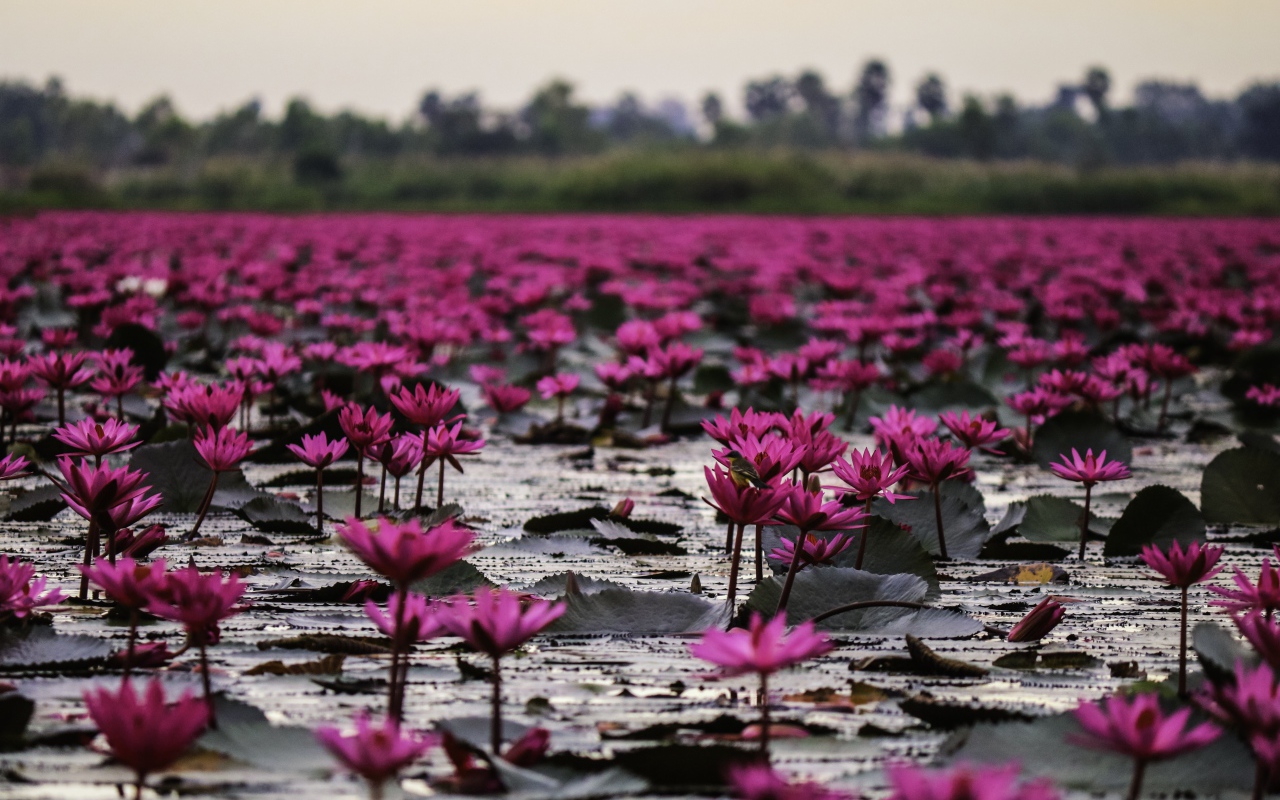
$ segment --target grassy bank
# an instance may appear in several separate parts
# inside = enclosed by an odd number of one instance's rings
[[[196,210],[649,211],[673,212],[724,211],[780,213],[1099,214],[1280,215],[1280,166],[1255,164],[1187,164],[1166,168],[1105,168],[1083,171],[1044,163],[941,160],[893,153],[813,154],[705,150],[625,153],[578,159],[433,160],[344,160],[333,172],[316,176],[291,164],[239,160],[209,161],[192,165],[95,173],[69,164],[49,165],[5,178],[8,190],[0,194],[0,210],[13,212],[72,207]]]

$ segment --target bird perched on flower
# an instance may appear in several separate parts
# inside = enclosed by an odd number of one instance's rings
[[[738,450],[731,450],[725,455],[728,461],[729,475],[735,486],[740,489],[744,489],[749,485],[759,488],[767,488],[768,484],[762,480],[754,464],[743,456]]]

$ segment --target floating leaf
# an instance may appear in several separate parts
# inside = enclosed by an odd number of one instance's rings
[[[827,539],[840,533],[852,539],[851,545],[834,559],[832,566],[853,568],[856,563],[858,550],[864,535],[868,537],[862,569],[875,574],[888,575],[907,573],[916,575],[925,580],[929,587],[926,600],[936,599],[941,593],[934,561],[914,536],[888,520],[873,514],[865,528],[846,531],[814,532],[815,537]],[[768,553],[780,546],[783,537],[794,541],[800,530],[794,526],[769,526],[764,529],[763,547],[767,562],[776,574],[785,574],[790,564],[768,558]],[[747,539],[752,535],[749,527]]]
[[[214,474],[201,461],[192,443],[187,440],[166,443],[142,446],[133,451],[129,463],[130,467],[148,474],[148,483],[162,495],[163,501],[159,510],[168,513],[197,513]],[[229,509],[238,508],[265,494],[250,486],[239,469],[220,474],[217,492],[212,505]]]
[[[12,502],[7,515],[10,520],[21,522],[40,522],[49,521],[67,506],[59,490],[52,486],[41,486],[25,492]]]
[[[243,674],[248,676],[269,675],[279,676],[290,675],[332,675],[341,673],[344,661],[346,656],[342,654],[331,654],[315,661],[294,663],[287,664],[279,660],[273,660],[261,663],[247,670]]]
[[[130,363],[143,367],[145,377],[147,381],[153,381],[161,374],[168,360],[168,355],[163,341],[154,331],[135,323],[125,323],[116,326],[104,344],[104,349],[117,349],[128,348],[133,354]]]
[[[1194,504],[1179,492],[1167,486],[1153,485],[1141,489],[1126,507],[1120,518],[1112,527],[1106,540],[1104,555],[1110,557],[1138,555],[1144,545],[1154,544],[1165,550],[1174,540],[1185,546],[1191,542],[1205,540],[1205,520]]]
[[[671,523],[628,517],[627,518],[613,517],[610,510],[600,505],[566,512],[560,512],[534,517],[525,523],[524,530],[530,533],[546,535],[565,531],[591,529],[593,521],[608,521],[626,528],[636,533],[660,535],[675,535],[681,532],[682,526]]]
[[[1248,648],[1237,639],[1235,635],[1216,622],[1203,622],[1196,624],[1192,632],[1192,648],[1195,652],[1205,673],[1217,681],[1232,681],[1236,663],[1241,662],[1251,667],[1256,666],[1260,659],[1257,653]]]
[[[48,626],[34,626],[20,631],[11,630],[0,633],[0,671],[13,672],[40,671],[53,671],[82,669],[103,664],[111,653],[111,646],[104,640],[90,636],[57,634]]]
[[[299,535],[318,535],[318,532],[311,522],[313,515],[308,514],[297,504],[274,497],[261,496],[252,500],[235,510],[235,514],[249,523],[259,530],[269,533]]]
[[[719,790],[724,788],[728,767],[757,762],[759,754],[728,745],[694,745],[670,744],[656,747],[640,748],[620,751],[615,754],[614,763],[630,772],[649,780],[656,792],[663,794],[722,794]]]
[[[728,612],[723,603],[714,603],[696,595],[681,593],[635,591],[623,589],[607,589],[596,593],[575,595],[564,598],[567,612],[548,628],[548,632],[571,633],[618,633],[647,634],[699,632],[726,623]]]
[[[327,653],[347,655],[376,655],[389,654],[391,650],[389,640],[379,637],[359,637],[319,633],[260,641],[257,646],[261,650],[274,648],[285,649],[301,649]]]
[[[1006,764],[1014,760],[1033,766],[1036,776],[1050,779],[1063,788],[1096,793],[1124,792],[1132,776],[1133,761],[1125,756],[1076,745],[1072,739],[1085,735],[1072,713],[1066,713],[1030,721],[999,724],[980,722],[970,730],[958,732],[943,745],[944,758],[951,763]],[[1218,795],[1228,790],[1248,791],[1253,781],[1253,766],[1250,751],[1233,736],[1220,737],[1208,746],[1167,761],[1154,762],[1147,767],[1143,791],[1149,794],[1182,794],[1189,793]]]
[[[562,572],[547,576],[523,588],[523,592],[550,597],[561,597],[565,592],[569,572]],[[611,581],[574,574],[574,578],[579,593],[586,594],[593,594],[608,589],[626,589],[623,585]]]
[[[923,413],[932,414],[949,411],[962,411],[998,407],[1000,403],[995,396],[985,388],[977,384],[969,382],[953,382],[949,383],[932,383],[909,396],[908,404]]]
[[[481,587],[494,585],[473,565],[465,560],[456,562],[435,575],[413,583],[410,587],[412,591],[432,597],[443,597],[458,594],[470,593]]]
[[[952,730],[980,723],[995,723],[1019,721],[1026,721],[1032,719],[1031,715],[1010,708],[987,706],[972,703],[938,699],[927,693],[921,693],[900,702],[901,710],[923,721],[931,727],[941,730]]]
[[[334,767],[334,761],[318,742],[310,728],[272,725],[262,711],[255,707],[239,701],[218,697],[215,701],[218,727],[207,731],[198,741],[199,747],[221,753],[239,761],[268,770],[310,774],[329,773]]]
[[[330,442],[346,437],[338,421],[339,410],[335,409],[321,414],[306,425],[283,434],[274,439],[268,444],[258,448],[248,456],[247,461],[252,463],[267,464],[299,464],[297,456],[288,448],[288,444],[300,444],[304,435],[317,435],[324,432]],[[348,451],[347,458],[354,459],[354,452]]]
[[[1109,460],[1119,461],[1127,464],[1132,462],[1132,448],[1128,441],[1114,425],[1099,415],[1087,412],[1065,411],[1049,419],[1035,431],[1032,454],[1038,464],[1046,470],[1064,454],[1069,456],[1073,448],[1083,455],[1089,448],[1097,455],[1106,450]]]
[[[949,558],[976,558],[990,534],[990,528],[985,518],[983,505],[969,502],[956,495],[964,489],[950,489],[944,483],[941,504],[944,531]],[[933,495],[929,491],[910,492],[915,500],[899,500],[892,505],[880,497],[873,504],[873,513],[901,526],[907,526],[910,532],[929,553],[940,555]]]
[[[33,700],[11,688],[0,695],[0,747],[5,749],[16,748],[21,745],[27,728],[34,713],[35,704]]]
[[[1280,453],[1249,447],[1223,451],[1210,462],[1203,473],[1201,485],[1201,504],[1204,517],[1209,523],[1272,524],[1280,523]]]
[[[1037,495],[1028,499],[1024,518],[1017,528],[1017,533],[1030,541],[1038,543],[1079,543],[1081,519],[1084,514],[1083,506],[1065,498],[1048,495]],[[1092,513],[1090,522],[1092,527],[1094,517]]]

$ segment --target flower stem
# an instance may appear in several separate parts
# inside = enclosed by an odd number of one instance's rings
[[[1157,425],[1157,432],[1163,432],[1167,424],[1167,414],[1171,396],[1172,384],[1172,380],[1166,380]]]
[[[91,566],[94,541],[97,535],[97,523],[91,519],[89,523],[89,528],[86,536],[83,563],[85,567]],[[79,590],[79,599],[83,600],[87,599],[88,589],[88,576],[82,573]]]
[[[1264,761],[1255,754],[1255,778],[1251,796],[1251,800],[1263,800],[1270,782],[1270,771]]]
[[[408,590],[408,586],[399,586],[398,591],[395,618],[394,634],[392,640],[392,649],[390,673],[388,715],[398,722],[403,718],[403,693],[399,680],[400,674],[399,665],[402,654],[404,635],[404,620]]]
[[[793,556],[779,600],[775,615],[785,612],[795,577],[799,569],[799,564],[804,548],[804,544],[808,531],[801,529],[795,543]]]
[[[1133,775],[1127,796],[1127,800],[1136,800],[1140,795],[1146,767],[1146,762],[1141,759],[1135,759]]]
[[[359,449],[357,451],[357,475],[355,481],[355,500],[354,515],[357,519],[361,519],[365,452]]]
[[[889,607],[915,609],[924,609],[930,607],[924,604],[907,601],[859,601],[846,604],[827,610],[816,616],[811,620],[814,624],[841,613],[868,608]]]
[[[739,523],[736,528],[736,534],[734,538],[734,545],[731,556],[731,568],[727,596],[727,605],[732,616],[736,596],[741,550],[745,528],[745,524]]]
[[[317,510],[316,515],[316,526],[319,534],[323,536],[324,515],[323,514],[323,468],[317,468],[316,499]]]
[[[676,397],[676,377],[672,376],[669,383],[668,394],[665,405],[661,423],[661,432],[668,433],[670,429],[670,421],[673,410]]]
[[[220,472],[214,471],[209,487],[200,507],[197,519],[192,529],[187,536],[188,539],[194,539],[207,515],[217,488]]]
[[[760,751],[767,764],[769,760],[769,749],[770,739],[769,732],[770,724],[769,701],[768,674],[761,672],[760,677],[761,707],[761,720]]]
[[[385,464],[382,464],[381,473],[378,510],[379,515],[384,514],[387,482],[387,469]]]
[[[415,504],[414,508],[421,508],[424,489],[425,476],[425,472],[429,464],[429,460],[426,456],[427,436],[427,432],[424,428],[423,435],[423,457],[419,464]]]
[[[870,528],[869,524],[860,531],[860,541],[855,563],[855,569],[862,569]],[[865,514],[869,519],[871,512],[871,507],[873,496],[870,496],[866,499],[864,508]]]
[[[216,718],[214,702],[211,691],[211,677],[209,671],[207,653],[207,646],[202,634],[200,642],[200,662],[204,695],[208,716],[208,726],[215,731],[218,727]]]
[[[493,756],[499,757],[502,741],[501,706],[501,686],[500,663],[498,656],[493,656],[493,680],[492,678],[493,687],[491,701],[490,743]]]
[[[445,472],[446,460],[442,457],[440,460],[437,497],[437,502],[436,511],[443,507],[443,499]]]
[[[137,608],[130,608],[130,625],[127,643],[126,660],[124,668],[124,679],[128,680],[131,675],[133,665],[137,634],[137,630],[139,615]]]
[[[1085,560],[1089,516],[1090,512],[1092,484],[1086,483],[1085,486],[1086,493],[1084,511],[1081,524],[1079,555],[1081,561]]]
[[[725,554],[728,555],[732,552],[735,527],[735,522],[730,521],[727,528],[726,535]]]
[[[763,563],[762,544],[763,530],[764,526],[758,523],[755,527],[755,579],[757,583],[763,580]]]
[[[1178,690],[1178,696],[1183,699],[1187,699],[1186,675],[1187,659],[1188,598],[1188,587],[1184,586],[1181,590],[1181,614],[1180,637]]]
[[[948,560],[948,553],[945,539],[944,526],[941,507],[941,496],[939,483],[935,481],[931,487],[934,500],[936,524],[940,556],[941,560]]]

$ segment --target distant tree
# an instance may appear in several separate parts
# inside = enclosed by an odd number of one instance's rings
[[[854,91],[854,98],[857,109],[856,124],[859,141],[867,141],[879,132],[886,105],[890,81],[890,75],[887,65],[879,59],[871,59],[864,65]]]
[[[516,134],[509,118],[493,117],[487,119],[479,95],[473,92],[459,95],[451,99],[446,98],[439,91],[433,90],[424,94],[419,104],[419,112],[428,126],[427,136],[430,148],[440,155],[468,154],[473,155],[491,155],[514,151],[518,144]]]
[[[157,165],[172,162],[179,153],[191,144],[193,137],[192,127],[181,117],[170,98],[165,95],[154,99],[140,110],[134,120],[134,125],[142,140],[142,147],[134,157],[135,163],[146,165]]]
[[[936,122],[947,114],[947,100],[945,86],[940,76],[936,73],[929,73],[916,86],[916,102],[930,117],[931,122]]]
[[[283,150],[296,152],[306,149],[314,150],[327,146],[326,135],[326,119],[314,111],[306,99],[295,97],[287,102],[284,116],[280,124],[278,144]]]
[[[829,141],[834,141],[839,129],[840,119],[840,105],[838,100],[827,88],[823,77],[814,70],[806,70],[799,75],[794,84],[795,91],[804,105],[807,114],[819,124]]]
[[[1280,160],[1280,83],[1263,84],[1257,83],[1248,88],[1238,99],[1242,120],[1240,136],[1241,149],[1248,155],[1265,159]]]
[[[997,131],[995,122],[978,98],[968,94],[964,99],[958,122],[961,138],[966,155],[981,160],[987,160],[995,155],[997,142],[996,135]]]
[[[749,82],[745,89],[744,103],[749,117],[757,123],[783,116],[788,112],[794,92],[794,88],[791,83],[781,76],[774,76],[767,79]]]
[[[552,156],[596,151],[603,145],[603,136],[590,127],[590,109],[574,101],[572,84],[562,80],[555,80],[538,90],[521,113],[521,119],[526,128],[529,145],[537,152]]]
[[[702,115],[705,121],[713,127],[719,124],[724,116],[723,103],[718,93],[712,91],[706,93],[702,98],[700,106]]]
[[[1098,66],[1087,69],[1081,88],[1100,118],[1104,116],[1108,108],[1107,96],[1111,87],[1111,80],[1109,72],[1105,68]]]

